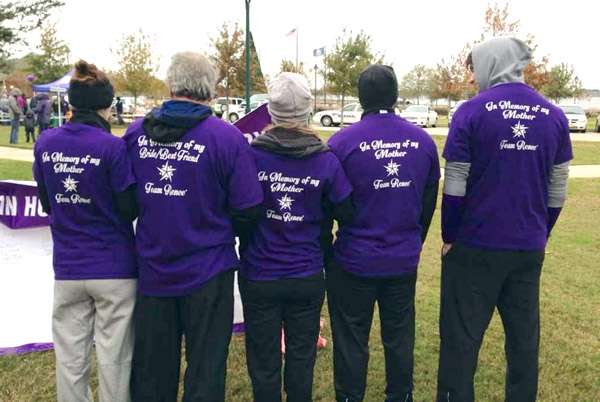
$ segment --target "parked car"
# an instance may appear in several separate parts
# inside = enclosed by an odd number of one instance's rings
[[[414,124],[425,128],[428,127],[436,127],[438,119],[438,115],[432,107],[425,105],[410,105],[402,112],[400,114],[401,117]]]
[[[315,113],[312,120],[316,124],[320,124],[325,127],[336,126],[341,125],[341,117],[343,111],[344,120],[344,124],[351,124],[359,121],[361,117],[363,110],[359,103],[352,103],[347,105],[341,110],[327,110]]]
[[[251,107],[255,103],[259,105],[257,107],[267,102],[268,102],[268,94],[255,94],[250,97],[250,101]]]
[[[566,116],[569,124],[570,131],[575,132],[577,131],[582,132],[586,132],[588,120],[584,110],[581,106],[575,105],[560,105],[559,107],[562,109]]]
[[[320,124],[325,127],[338,126],[341,124],[341,110],[326,110],[314,114],[312,118],[313,123]],[[363,109],[360,103],[351,103],[343,107],[344,119],[344,124],[352,124],[360,121],[363,113]],[[400,115],[399,109],[395,107],[395,114]]]
[[[465,100],[460,100],[449,110],[448,119],[448,125],[450,125],[454,114],[459,107],[467,101]]]
[[[9,113],[2,111],[0,111],[0,124],[5,125],[10,125],[12,120],[10,117]]]
[[[218,97],[212,104],[212,109],[216,116],[222,117],[223,113],[227,110],[227,103],[229,99],[229,110],[230,116],[236,117],[235,120],[239,119],[239,114],[240,106],[244,103],[244,99],[235,97]]]
[[[268,102],[268,99],[266,98],[252,100],[252,96],[250,99],[250,111],[252,111],[256,109],[260,106]],[[240,106],[241,110],[245,112],[246,108],[246,104],[244,101]]]

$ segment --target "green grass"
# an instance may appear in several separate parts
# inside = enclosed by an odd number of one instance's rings
[[[600,230],[591,222],[600,222],[600,179],[576,179],[569,182],[569,198],[549,244],[542,277],[541,302],[542,337],[541,343],[539,401],[563,402],[568,401],[600,401],[600,308],[600,271],[597,266],[600,252]],[[417,307],[415,359],[415,401],[433,400],[435,391],[439,340],[438,324],[440,270],[439,253],[440,247],[439,208],[424,248],[419,274],[416,299]],[[0,358],[0,401],[22,402],[55,400],[54,369],[54,356],[52,351],[26,355]],[[490,402],[503,401],[505,368],[501,322],[495,314],[482,347],[476,379],[476,400]],[[231,342],[227,378],[227,402],[252,402],[250,385],[246,369],[243,336],[235,336]],[[383,353],[379,332],[379,321],[376,317],[371,334],[371,354],[366,402],[383,400],[385,381]],[[314,401],[333,401],[332,366],[332,351],[330,345],[319,353],[315,370]],[[29,177],[31,164],[18,162],[7,164],[0,160],[0,179],[7,174],[23,178]],[[324,336],[331,342],[330,326],[327,321]],[[93,373],[93,386],[95,390],[97,382],[94,368]],[[326,308],[322,314],[327,318]]]
[[[6,159],[0,159],[0,180],[33,180],[32,173],[32,163],[30,162],[8,160]]]

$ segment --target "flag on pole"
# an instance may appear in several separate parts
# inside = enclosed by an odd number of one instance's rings
[[[285,35],[288,37],[293,35],[297,33],[297,28],[295,28],[293,29]]]
[[[313,56],[316,57],[320,57],[324,55],[325,53],[325,47],[320,47],[322,48],[314,49],[313,52]]]

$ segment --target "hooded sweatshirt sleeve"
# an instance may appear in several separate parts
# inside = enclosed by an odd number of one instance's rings
[[[446,161],[442,205],[442,238],[445,243],[452,243],[456,240],[463,213],[468,179],[471,166],[470,136],[464,106],[455,113],[453,123],[450,129],[444,150],[443,155]]]
[[[562,114],[561,122],[563,134],[562,138],[549,179],[548,192],[548,215],[547,232],[549,237],[554,226],[557,221],[566,200],[570,161],[572,160],[573,156],[570,134],[566,117]]]
[[[423,194],[421,214],[419,221],[422,229],[421,232],[421,238],[423,244],[426,239],[436,206],[439,189],[440,169],[439,159],[436,147],[432,140],[432,161],[428,178]]]

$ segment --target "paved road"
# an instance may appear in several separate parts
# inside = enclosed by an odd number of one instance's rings
[[[33,162],[33,151],[26,149],[21,149],[9,147],[0,147],[0,159],[7,159],[20,161]]]

